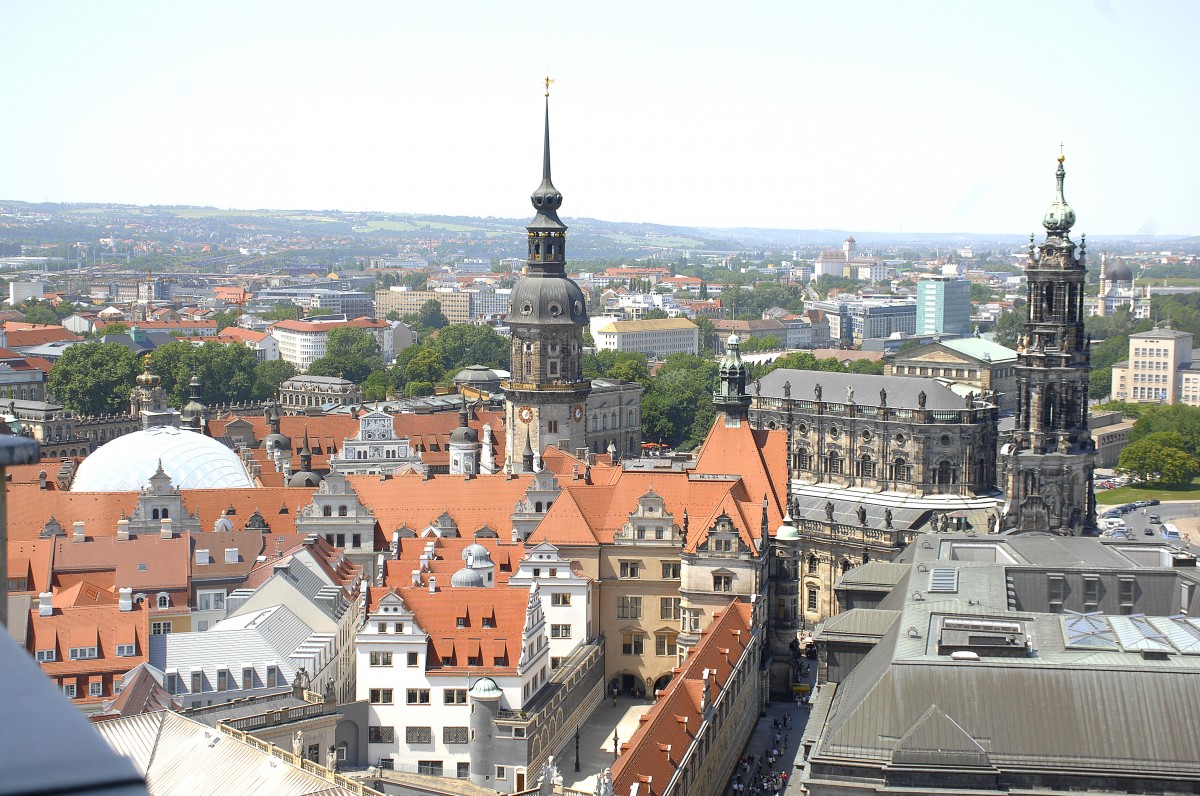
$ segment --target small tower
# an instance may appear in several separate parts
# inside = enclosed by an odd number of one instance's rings
[[[140,418],[143,429],[161,425],[180,426],[180,414],[168,406],[166,393],[161,384],[161,378],[152,370],[150,353],[144,356],[144,371],[136,378],[136,385],[130,394],[130,413],[133,417]]]
[[[450,463],[450,474],[471,477],[479,473],[480,446],[477,431],[469,426],[469,414],[464,394],[462,400],[459,416],[459,425],[450,435],[449,441]]]
[[[542,181],[530,198],[537,215],[527,226],[528,259],[526,273],[513,287],[507,319],[511,330],[511,376],[500,384],[506,398],[506,452],[512,459],[524,436],[539,456],[550,444],[572,452],[586,446],[585,407],[592,383],[582,375],[583,333],[588,324],[585,296],[579,286],[567,276],[565,266],[566,225],[557,216],[563,197],[552,183],[551,172],[547,82]]]
[[[723,413],[726,426],[735,427],[748,418],[748,413],[751,402],[751,398],[747,391],[749,372],[748,368],[741,358],[739,350],[741,340],[735,332],[730,334],[726,341],[726,353],[720,365],[718,390],[713,394],[713,402],[718,412]]]
[[[194,371],[189,383],[189,400],[181,410],[181,428],[199,433],[206,433],[207,407],[200,401],[201,391],[201,385],[198,374]]]

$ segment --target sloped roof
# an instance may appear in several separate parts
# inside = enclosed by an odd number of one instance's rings
[[[281,756],[275,756],[170,710],[101,722],[95,728],[114,751],[130,759],[145,777],[150,794],[160,796],[186,793],[192,796],[222,796],[233,793],[255,794],[259,796],[312,796],[319,793],[334,796],[352,796],[355,791],[293,765]]]
[[[440,475],[427,478],[409,473],[382,482],[378,476],[348,476],[348,480],[362,503],[372,510],[385,538],[390,539],[392,532],[403,525],[419,533],[445,511],[454,519],[460,535],[470,537],[473,532],[486,525],[502,534],[510,533],[512,526],[511,515],[517,502],[523,499],[531,477],[526,475],[509,478],[504,475],[482,475],[466,480],[461,476]]]
[[[675,672],[673,678],[627,743],[611,769],[614,792],[620,794],[629,793],[632,785],[644,777],[653,777],[655,793],[663,792],[701,725],[702,673],[706,668],[715,679],[711,694],[716,701],[720,689],[726,685],[734,667],[751,636],[752,620],[751,605],[741,602],[734,602],[714,616],[713,621],[702,633],[699,641]],[[729,651],[728,660],[722,649]],[[687,718],[687,729],[682,721]]]
[[[814,400],[814,385],[822,385],[823,400],[828,403],[842,403],[847,398],[847,388],[852,388],[856,404],[878,405],[880,389],[887,391],[887,407],[902,409],[918,409],[920,392],[926,393],[926,410],[935,411],[964,410],[964,400],[947,387],[935,381],[912,377],[809,371],[782,368],[772,371],[760,380],[762,397],[783,398],[785,382],[790,382],[792,400]]]

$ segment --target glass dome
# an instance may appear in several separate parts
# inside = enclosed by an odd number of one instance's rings
[[[140,490],[148,485],[150,477],[156,472],[160,462],[176,487],[182,489],[205,489],[250,488],[254,486],[240,458],[225,445],[201,434],[168,426],[158,426],[122,436],[103,445],[83,460],[70,489],[74,492],[107,492]]]

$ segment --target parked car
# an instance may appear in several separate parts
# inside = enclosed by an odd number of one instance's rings
[[[1143,534],[1149,536],[1153,536],[1155,532],[1153,528],[1149,526],[1144,528]]]
[[[1148,519],[1149,523],[1154,524],[1161,524],[1161,520],[1158,514],[1151,514]]]
[[[1118,510],[1107,510],[1100,516],[1105,519],[1116,519],[1121,517],[1123,513]]]
[[[1158,499],[1151,499],[1146,502],[1148,506],[1157,506],[1162,502]]]

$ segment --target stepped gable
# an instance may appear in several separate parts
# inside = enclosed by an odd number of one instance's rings
[[[385,542],[390,542],[392,532],[403,526],[420,533],[445,511],[452,517],[460,535],[468,538],[479,528],[486,526],[503,535],[510,534],[512,529],[511,515],[517,502],[523,499],[532,477],[527,475],[510,478],[503,475],[482,475],[467,479],[460,475],[441,475],[425,478],[416,474],[404,474],[385,480],[373,475],[353,475],[346,477],[362,503],[373,512]]]
[[[747,505],[745,509],[735,507],[730,515],[736,520],[746,514],[753,516],[753,521],[738,524],[745,533],[756,533],[760,525],[761,497],[756,502],[741,489],[736,479],[725,478],[708,480],[691,478],[686,472],[636,472],[612,468],[613,476],[611,483],[589,484],[559,480],[563,491],[528,540],[529,544],[548,542],[557,545],[612,544],[615,534],[629,519],[629,514],[637,508],[639,498],[652,490],[664,499],[666,511],[674,516],[676,524],[682,526],[684,510],[691,516],[688,546],[693,545],[698,521],[710,514],[715,518],[721,506],[735,506],[740,496]]]
[[[751,636],[752,608],[748,603],[736,602],[714,615],[712,623],[701,633],[700,640],[685,659],[629,741],[623,745],[623,752],[613,765],[611,773],[615,793],[629,793],[634,784],[652,777],[655,793],[664,791],[704,719],[701,708],[703,695],[702,674],[706,668],[715,679],[711,695],[715,701],[730,675],[733,667],[721,650],[728,649],[730,661],[735,665]]]

